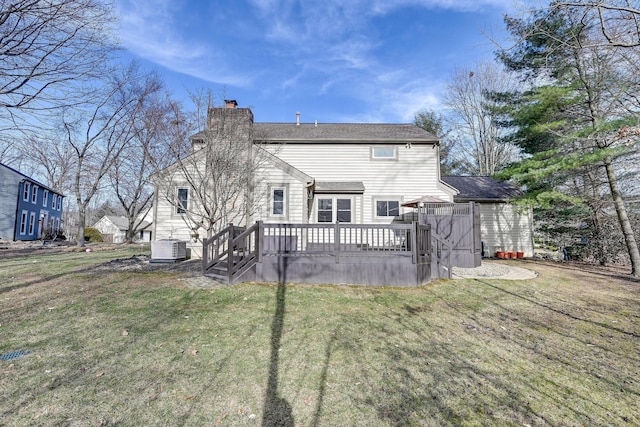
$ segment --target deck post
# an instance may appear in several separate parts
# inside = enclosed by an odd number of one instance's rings
[[[255,240],[256,260],[257,264],[258,263],[262,262],[263,250],[262,244],[263,240],[262,237],[264,232],[264,228],[263,221],[257,221],[257,228]]]
[[[418,233],[418,228],[417,223],[418,222],[414,221],[413,220],[412,225],[411,234],[412,232],[411,240],[410,245],[411,243],[412,260],[413,264],[417,264],[418,262],[418,244],[419,240]]]
[[[233,272],[234,263],[233,256],[233,250],[234,228],[233,223],[229,223],[228,239],[228,243],[227,241],[228,246],[227,251],[228,251],[227,258],[227,266],[228,284],[232,284]]]
[[[336,217],[336,221],[334,227],[334,253],[335,263],[339,263],[340,240],[340,232],[339,223]]]
[[[208,261],[208,257],[207,238],[204,238],[202,247],[203,249],[203,253],[201,262],[202,266],[203,274],[206,273]]]

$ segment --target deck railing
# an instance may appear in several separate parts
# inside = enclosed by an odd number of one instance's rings
[[[204,240],[202,265],[204,273],[222,279],[228,283],[233,283],[263,257],[284,256],[314,256],[335,257],[336,264],[341,257],[358,256],[402,256],[411,257],[413,264],[429,264],[432,259],[432,243],[430,226],[416,223],[408,224],[347,224],[343,223],[331,224],[268,224],[259,221],[250,227],[244,228],[231,225],[210,238]]]
[[[353,252],[369,252],[373,254],[385,252],[411,253],[411,247],[410,235],[412,228],[412,224],[396,224],[374,225],[335,223],[337,224],[263,224],[263,249],[262,254],[266,256],[287,254],[296,256],[335,253],[347,254]]]

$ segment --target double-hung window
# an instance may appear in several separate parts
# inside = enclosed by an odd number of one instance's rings
[[[179,214],[184,214],[188,208],[188,189],[186,188],[179,188],[177,191],[177,196],[178,202],[176,208],[176,213]]]
[[[38,187],[35,185],[32,186],[32,191],[31,202],[35,204],[37,201],[37,199]]]
[[[62,196],[58,196],[57,205],[57,210],[60,211],[61,211],[61,206]]]
[[[52,196],[52,203],[51,208],[55,210],[57,205],[57,196],[58,195],[54,194]]]
[[[29,223],[29,235],[33,235],[35,228],[35,221],[36,223],[35,216],[35,212],[31,212],[30,214]]]
[[[317,222],[327,222],[331,223],[334,222],[334,218],[339,222],[343,222],[348,223],[352,222],[352,200],[347,198],[319,198],[317,208]]]
[[[49,191],[48,190],[44,190],[43,193],[43,207],[47,207]]]
[[[31,188],[31,183],[27,182],[24,182],[23,185],[23,200],[25,201],[29,201],[30,194]]]
[[[394,217],[399,216],[400,212],[399,213],[400,202],[397,200],[376,200],[376,217]]]
[[[286,216],[286,188],[282,187],[275,187],[271,189],[271,216]]]
[[[25,210],[24,209],[21,213],[20,232],[21,236],[22,235],[26,234],[27,228],[27,220],[28,212]]]

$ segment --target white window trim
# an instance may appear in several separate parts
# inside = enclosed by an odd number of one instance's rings
[[[43,207],[47,207],[48,202],[49,190],[44,189],[43,192]]]
[[[185,215],[189,209],[190,201],[190,188],[185,186],[176,187],[175,193],[176,197],[176,203],[173,210],[174,214],[180,216]],[[179,190],[187,190],[186,207],[182,206],[179,196]],[[179,211],[182,210],[182,212]]]
[[[57,206],[57,210],[60,211],[61,211],[62,205],[61,207],[61,202],[63,197],[60,194],[58,197]]]
[[[22,210],[21,214],[20,231],[19,235],[25,235],[27,231],[28,211],[26,210]]]
[[[341,223],[348,224],[353,224],[357,222],[355,221],[356,215],[356,208],[355,197],[351,195],[322,194],[320,195],[316,195],[314,202],[314,219],[315,223],[320,224],[335,224],[337,220],[338,212],[338,199],[343,199],[350,200],[350,205],[351,221]],[[332,199],[332,222],[322,222],[318,221],[318,214],[319,200],[323,199]]]
[[[374,197],[372,205],[373,211],[373,218],[377,220],[386,220],[395,218],[395,216],[379,216],[377,210],[377,202],[398,202],[398,206],[399,216],[402,212],[402,199],[397,197],[393,197],[389,196],[389,197],[382,196],[380,197]]]
[[[370,158],[371,160],[382,161],[397,161],[398,157],[398,151],[396,146],[372,146],[370,150]],[[393,156],[376,156],[375,153],[376,149],[392,149],[393,151]]]
[[[288,208],[289,200],[288,187],[287,183],[282,185],[274,185],[269,187],[269,216],[275,218],[287,218],[289,209]],[[274,192],[277,190],[283,190],[283,214],[278,214],[274,213],[274,201],[275,203]]]
[[[35,204],[37,201],[38,187],[37,185],[33,185],[32,187],[31,196],[31,203]]]
[[[35,218],[36,216],[35,212],[31,212],[29,216],[29,219],[28,234],[32,236],[35,230],[35,226],[36,222]]]
[[[31,190],[31,183],[27,182],[24,182],[23,187],[23,201],[29,202],[28,201],[30,200]]]

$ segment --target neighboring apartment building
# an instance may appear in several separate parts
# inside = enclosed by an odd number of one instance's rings
[[[222,121],[235,123],[234,137],[238,144],[255,147],[265,154],[264,163],[257,173],[256,186],[252,192],[252,210],[236,225],[245,225],[260,220],[270,223],[331,223],[337,221],[358,224],[381,224],[395,222],[403,213],[412,212],[411,208],[402,207],[402,203],[427,195],[436,197],[445,202],[452,202],[457,190],[440,179],[438,138],[426,131],[411,124],[362,124],[302,123],[298,120],[292,123],[254,123],[252,111],[247,108],[236,108],[236,101],[229,101],[226,108],[214,108],[209,111],[209,134],[202,132],[191,137],[193,149],[191,156],[204,156],[202,148],[207,142],[223,136],[214,134]],[[192,238],[199,232],[184,208],[197,202],[191,193],[194,187],[182,177],[180,168],[170,167],[162,173],[163,179],[156,177],[156,199],[154,205],[154,238],[189,240],[193,256],[200,256],[202,244]]]
[[[61,228],[62,218],[62,202],[65,195],[52,189],[8,166],[0,163],[0,239],[7,240],[34,240],[54,237]]]

